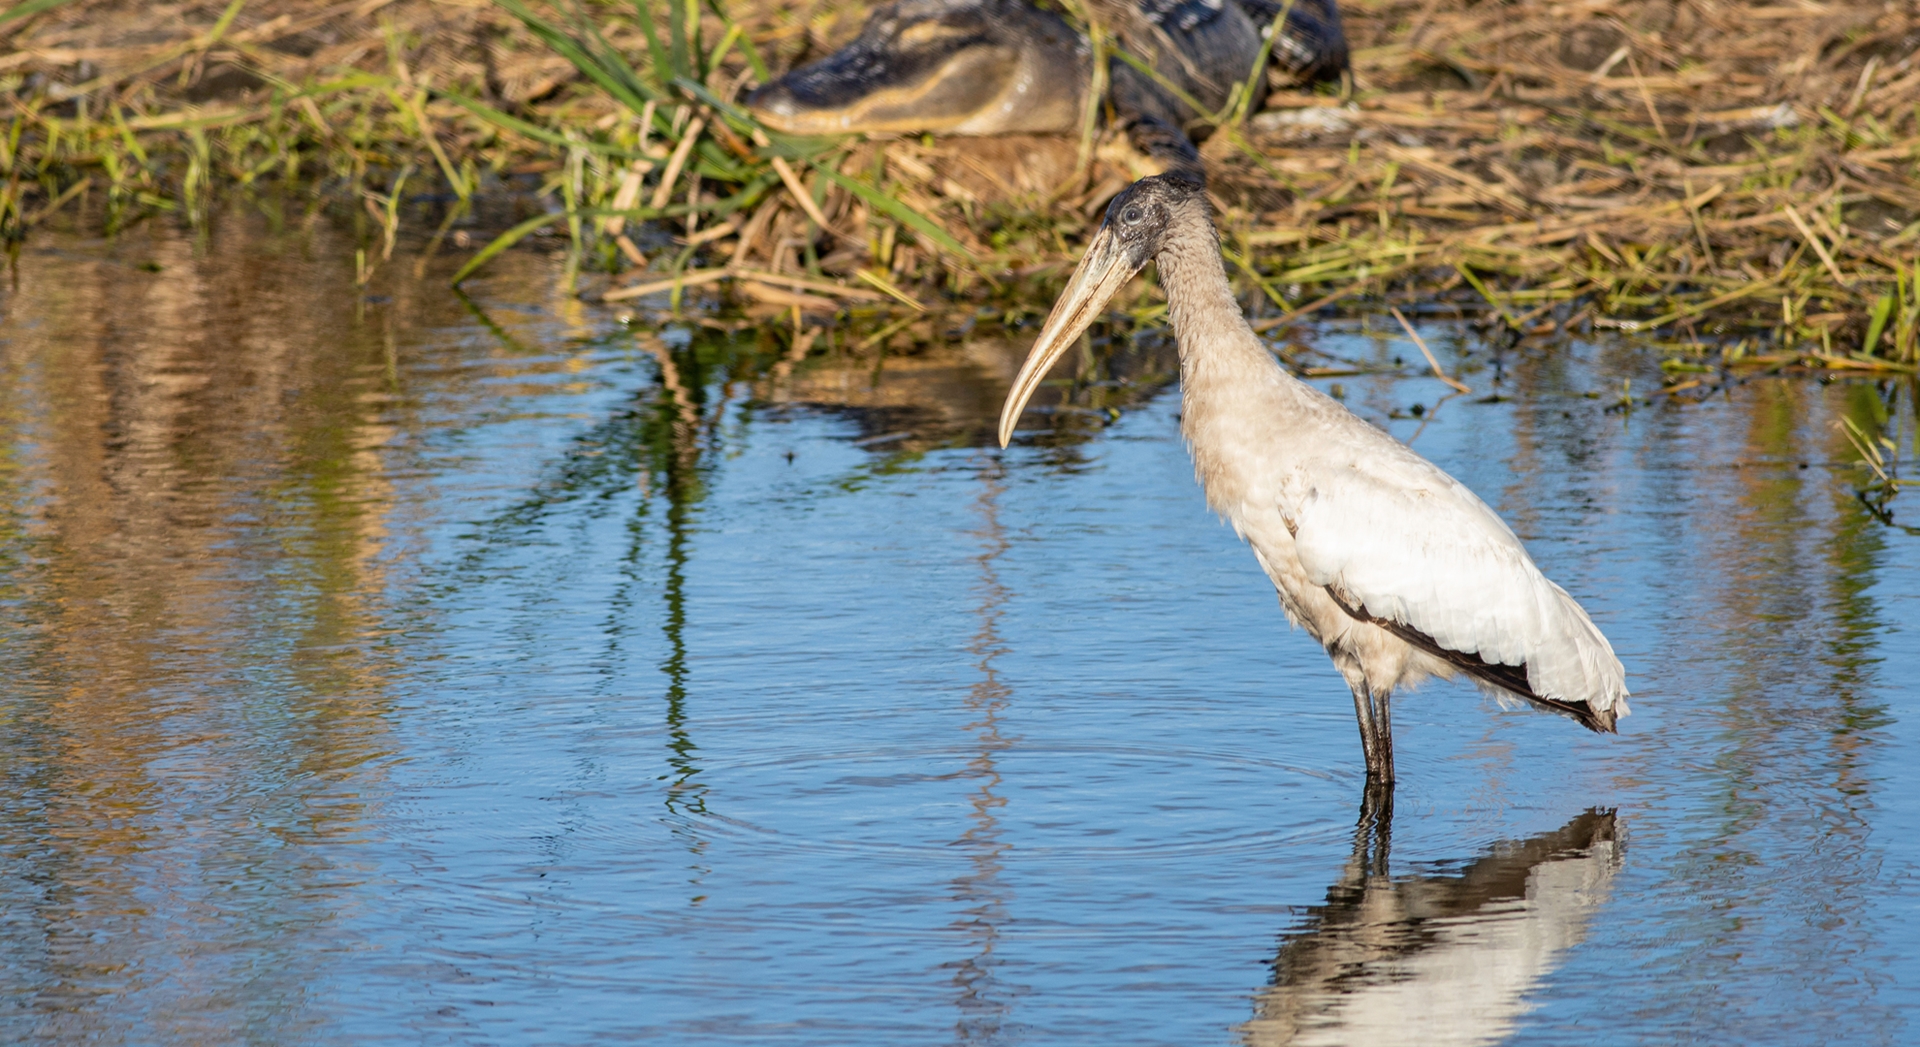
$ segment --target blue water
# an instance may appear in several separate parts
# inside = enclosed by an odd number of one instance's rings
[[[563,294],[559,261],[511,254],[460,303],[440,269],[396,262],[365,293],[353,286],[352,248],[325,227],[275,236],[234,219],[201,244],[163,230],[28,245],[0,317],[0,724],[0,1038],[10,1042],[195,1043],[1907,1043],[1920,1036],[1920,644],[1920,536],[1878,520],[1854,495],[1873,478],[1835,423],[1851,416],[1914,457],[1914,386],[1766,376],[1609,413],[1626,377],[1640,396],[1659,387],[1658,354],[1627,342],[1579,341],[1498,351],[1440,318],[1421,326],[1476,391],[1418,419],[1446,390],[1411,367],[1317,379],[1482,494],[1607,632],[1630,672],[1634,713],[1611,738],[1444,683],[1396,699],[1399,783],[1389,813],[1367,810],[1350,696],[1315,644],[1288,626],[1251,556],[1204,508],[1177,432],[1178,396],[1138,367],[1123,410],[1035,413],[1010,451],[987,448],[984,430],[1022,345],[981,340],[886,360],[821,354],[781,372],[783,342],[639,311],[626,319]],[[1401,337],[1346,320],[1304,334],[1319,365],[1419,359]],[[1920,522],[1912,493],[1888,500],[1895,525]]]

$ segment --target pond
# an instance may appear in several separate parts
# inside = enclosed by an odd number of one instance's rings
[[[1180,440],[1166,345],[1143,340],[1079,362],[1079,395],[1029,418],[1011,450],[990,447],[989,428],[1024,343],[983,329],[909,356],[835,351],[795,361],[782,340],[633,302],[631,317],[566,294],[560,260],[513,251],[456,297],[442,262],[399,255],[358,288],[352,239],[329,224],[234,213],[200,237],[152,223],[110,242],[64,233],[27,243],[0,298],[0,659],[0,963],[5,1041],[116,1043],[1718,1043],[1912,1043],[1920,999],[1920,540],[1913,496],[1874,504],[1843,418],[1915,455],[1912,385],[1767,376],[1660,397],[1659,355],[1619,338],[1500,347],[1439,316],[1420,325],[1442,360],[1477,390],[1446,401],[1409,342],[1377,321],[1335,320],[1298,336],[1322,383],[1481,493],[1608,633],[1628,669],[1635,709],[1616,738],[1437,683],[1396,701],[1400,781],[1390,812],[1361,821],[1362,763],[1347,690],[1314,642],[1290,629],[1249,552],[1205,509]]]

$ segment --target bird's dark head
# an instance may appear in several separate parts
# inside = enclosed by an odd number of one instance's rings
[[[1108,205],[1101,232],[1102,236],[1112,238],[1125,263],[1135,272],[1160,253],[1167,243],[1180,214],[1195,207],[1206,208],[1204,184],[1177,173],[1168,173],[1141,179],[1116,196]]]
[[[1148,263],[1168,249],[1184,229],[1190,237],[1195,217],[1209,233],[1213,229],[1203,183],[1178,173],[1171,172],[1139,180],[1112,200],[1101,228],[1097,231],[1041,331],[1009,393],[1001,418],[999,435],[1002,446],[1007,445],[1019,415],[1051,365],[1070,347],[1101,313],[1116,292]]]

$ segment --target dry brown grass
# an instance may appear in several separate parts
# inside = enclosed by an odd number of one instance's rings
[[[1313,122],[1273,113],[1255,120],[1251,151],[1217,145],[1223,196],[1245,216],[1236,224],[1248,244],[1291,242],[1299,246],[1275,282],[1315,266],[1378,266],[1370,287],[1404,274],[1456,271],[1446,284],[1489,283],[1494,305],[1524,330],[1535,330],[1554,300],[1581,302],[1573,315],[1616,326],[1671,327],[1679,336],[1769,334],[1774,348],[1813,348],[1837,362],[1858,355],[1880,316],[1872,348],[1880,358],[1915,360],[1914,267],[1920,235],[1920,9],[1897,3],[1746,4],[1719,2],[1460,3],[1443,1],[1351,4],[1357,88],[1351,100],[1281,98],[1276,106],[1312,106],[1339,129],[1289,137],[1284,131]],[[1284,207],[1270,206],[1276,182],[1288,196]]]
[[[1711,347],[1732,362],[1905,368],[1920,356],[1920,9],[1884,0],[1814,2],[1357,0],[1344,6],[1355,53],[1352,89],[1338,95],[1281,93],[1242,130],[1219,132],[1205,143],[1230,258],[1270,328],[1308,311],[1418,298],[1483,309],[1523,337],[1589,324],[1658,329],[1670,342]],[[171,209],[195,220],[213,186],[274,176],[359,199],[384,235],[368,256],[390,254],[403,189],[440,181],[464,201],[517,171],[562,202],[586,267],[630,274],[581,284],[593,296],[626,285],[730,286],[763,313],[825,312],[852,301],[929,305],[984,296],[1040,309],[1103,200],[1142,169],[1121,143],[1034,140],[769,143],[725,106],[759,75],[735,25],[770,73],[827,50],[856,30],[865,10],[823,3],[742,3],[702,18],[698,92],[672,84],[654,60],[632,6],[588,8],[596,25],[660,95],[646,110],[594,83],[500,6],[411,0],[323,5],[283,0],[136,8],[116,0],[74,1],[0,26],[12,49],[0,62],[12,109],[0,222],[15,236],[64,205],[101,196],[115,220]]]

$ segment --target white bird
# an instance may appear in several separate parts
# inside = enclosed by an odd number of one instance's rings
[[[1170,173],[1142,179],[1115,198],[1008,393],[998,432],[1004,448],[1025,405],[1054,361],[1078,339],[1117,291],[1150,260],[1157,261],[1181,361],[1182,429],[1208,502],[1250,546],[1275,587],[1288,618],[1321,642],[1352,691],[1370,781],[1392,783],[1394,776],[1389,702],[1393,691],[1432,677],[1465,674],[1487,689],[1571,716],[1592,730],[1610,732],[1628,711],[1624,669],[1601,632],[1569,594],[1542,574],[1508,526],[1472,491],[1392,437],[1288,373],[1246,323],[1228,282],[1203,185],[1188,175]]]

